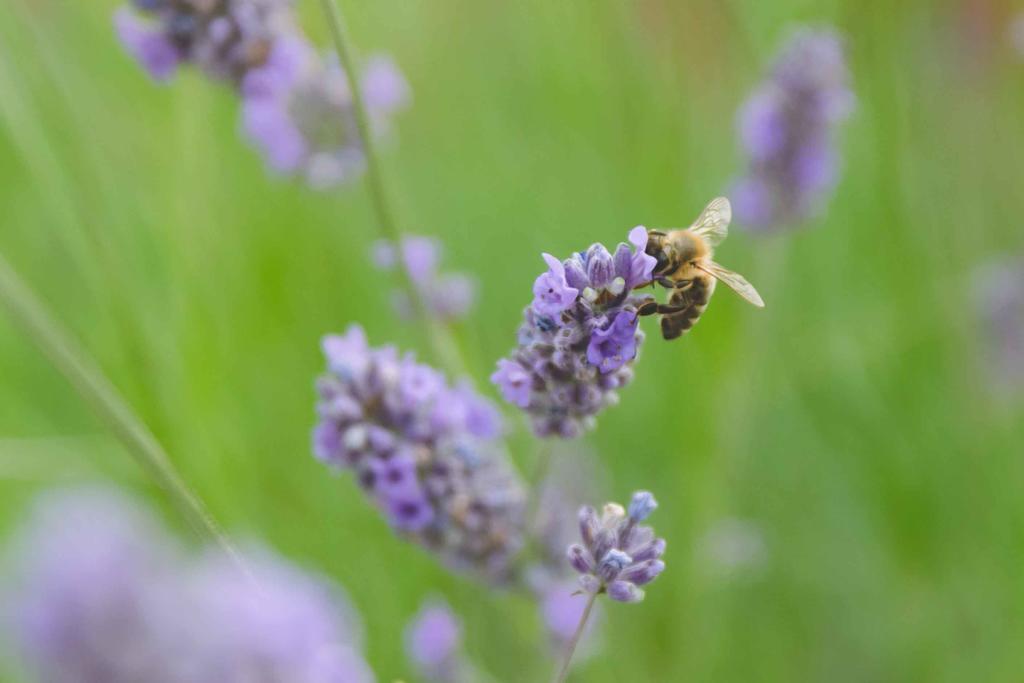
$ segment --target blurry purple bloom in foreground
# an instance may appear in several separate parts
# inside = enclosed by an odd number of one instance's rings
[[[373,683],[375,678],[360,654],[358,622],[338,590],[263,552],[252,552],[246,559],[249,574],[221,555],[212,553],[195,562],[176,552],[163,529],[128,499],[107,490],[59,492],[41,496],[16,548],[20,579],[11,601],[14,637],[31,671],[49,683],[187,683],[273,681],[296,683]]]
[[[854,99],[849,87],[849,77],[841,39],[835,31],[803,29],[791,38],[776,61],[770,76],[749,98],[739,112],[738,123],[740,140],[748,158],[748,172],[735,183],[731,194],[736,214],[741,223],[755,230],[770,230],[797,224],[812,216],[826,200],[836,182],[838,162],[833,139],[835,126],[850,115]]]
[[[175,555],[160,527],[129,500],[111,492],[98,489],[44,494],[34,503],[28,523],[15,543],[14,556],[19,568],[15,594],[3,597],[9,604],[14,640],[30,671],[49,683],[100,681],[109,683],[160,682],[175,680],[165,669],[164,655],[161,651],[159,597],[173,579]]]
[[[580,585],[590,594],[606,592],[611,599],[622,602],[636,602],[643,599],[645,593],[640,587],[654,580],[666,567],[661,559],[665,549],[665,540],[656,537],[651,527],[639,525],[657,506],[648,492],[636,492],[628,512],[619,505],[612,503],[606,504],[600,517],[592,507],[586,506],[579,510],[579,521],[582,544],[574,544],[568,547],[568,558],[571,566],[580,574]]]
[[[617,401],[616,389],[626,385],[632,378],[631,366],[644,335],[638,328],[637,308],[650,297],[634,295],[633,288],[650,282],[656,259],[645,253],[647,231],[638,226],[629,233],[629,244],[619,244],[613,255],[602,244],[594,244],[584,253],[577,253],[562,262],[549,254],[542,255],[549,269],[537,277],[533,286],[534,300],[526,310],[518,334],[519,346],[509,357],[501,360],[491,379],[500,389],[505,399],[525,410],[531,417],[534,432],[539,436],[575,437],[593,426],[594,418],[601,410]]]
[[[405,636],[407,654],[421,676],[429,681],[453,682],[457,680],[459,672],[463,667],[461,650],[462,644],[462,625],[447,603],[435,599],[425,604],[407,628]]]
[[[295,31],[290,0],[227,0],[220,2],[189,0],[135,0],[133,8],[123,7],[114,15],[119,38],[155,80],[165,80],[172,75],[178,62],[194,64],[210,77],[238,84],[249,70],[261,64],[278,37]]]
[[[317,381],[319,423],[313,431],[314,454],[328,465],[353,471],[361,488],[374,499],[396,531],[435,552],[456,568],[474,570],[498,581],[506,577],[510,560],[521,546],[525,493],[518,475],[509,462],[499,437],[500,419],[493,405],[467,385],[451,387],[440,372],[416,361],[412,355],[400,357],[394,347],[370,348],[362,328],[353,324],[345,335],[329,335],[322,340],[328,371]]]
[[[1024,261],[1008,262],[990,264],[978,270],[975,276],[975,305],[981,319],[979,328],[982,335],[982,352],[986,365],[990,386],[1004,395],[1024,392]]]
[[[374,243],[371,255],[375,266],[382,270],[391,271],[398,267],[400,262],[404,266],[413,282],[423,297],[432,314],[443,320],[454,320],[464,317],[473,306],[476,295],[476,283],[474,279],[461,273],[442,274],[437,271],[442,249],[440,243],[436,238],[409,235],[402,238],[401,249],[397,249],[393,243],[382,240]],[[408,296],[404,292],[396,290],[393,295],[396,310],[405,317],[411,317],[413,312]]]
[[[244,133],[264,154],[271,169],[281,174],[301,174],[312,187],[322,189],[347,181],[360,174],[364,166],[364,158],[346,76],[337,62],[321,56],[302,38],[295,36],[276,41],[262,66],[249,72],[242,83],[242,124]],[[408,87],[394,64],[385,57],[372,58],[361,80],[367,94],[366,105],[375,131],[379,134],[387,130],[390,116],[408,102]]]
[[[303,683],[372,683],[376,680],[360,652],[361,635],[358,621],[343,595],[326,581],[307,574],[266,552],[251,550],[245,556],[246,566],[252,571],[252,579],[243,575],[235,563],[219,553],[210,553],[197,563],[188,577],[189,611],[180,604],[167,607],[193,616],[186,626],[192,633],[196,663],[193,669],[208,672],[201,680],[222,683],[247,683],[258,680]]]

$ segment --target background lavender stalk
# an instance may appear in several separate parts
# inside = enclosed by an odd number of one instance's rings
[[[160,443],[131,409],[94,361],[88,357],[71,335],[54,320],[43,304],[21,280],[4,258],[0,255],[0,298],[13,319],[72,386],[89,406],[108,426],[140,465],[171,498],[196,532],[209,538],[242,568],[243,563],[202,502],[191,490],[175,469]]]
[[[435,238],[407,234],[399,245],[382,240],[373,245],[371,255],[375,266],[383,271],[391,272],[398,268],[404,268],[423,293],[432,314],[441,321],[450,322],[464,317],[470,310],[475,302],[477,281],[462,273],[440,273],[438,267],[442,252],[440,241]],[[392,299],[396,310],[402,317],[411,317],[413,312],[407,294],[396,290]]]
[[[333,0],[321,0],[321,7],[326,18],[342,69],[347,78],[352,99],[354,120],[362,143],[366,164],[366,174],[369,192],[382,238],[395,244],[402,243],[402,234],[395,222],[388,198],[364,94],[357,75],[358,61],[339,8]],[[421,293],[407,270],[400,269],[400,279],[408,294],[413,310],[426,329],[437,358],[444,367],[457,376],[469,376],[468,369],[451,334],[433,319]]]
[[[462,624],[447,602],[440,598],[432,598],[423,604],[406,628],[405,643],[407,656],[414,665],[420,678],[435,683],[482,683],[495,680],[492,676],[479,668],[467,658],[463,650]]]
[[[825,200],[836,182],[838,163],[833,137],[837,124],[849,116],[853,101],[841,38],[835,31],[803,29],[788,41],[774,64],[770,75],[745,102],[738,116],[739,137],[748,158],[748,171],[735,184],[731,193],[737,217],[741,223],[754,230],[772,230],[795,225],[812,216]]]

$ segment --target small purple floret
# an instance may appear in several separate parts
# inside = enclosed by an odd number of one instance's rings
[[[653,581],[664,569],[664,563],[660,559],[665,549],[665,541],[655,537],[652,528],[637,524],[657,506],[649,492],[636,492],[633,497],[628,515],[620,505],[608,503],[600,516],[592,507],[586,506],[580,509],[579,518],[582,543],[570,545],[567,552],[570,566],[580,575],[580,584],[583,590],[592,593],[606,592],[611,599],[622,602],[636,602],[643,599],[644,591],[639,587]]]

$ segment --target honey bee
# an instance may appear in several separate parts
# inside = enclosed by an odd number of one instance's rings
[[[750,303],[758,307],[764,307],[764,302],[756,290],[744,277],[723,267],[712,260],[713,250],[726,238],[732,213],[728,198],[718,197],[710,202],[690,228],[667,231],[649,230],[646,253],[656,259],[652,281],[672,291],[667,304],[662,304],[652,299],[639,308],[639,315],[660,314],[662,334],[665,340],[675,339],[685,333],[697,322],[707,305],[718,281],[723,282]]]

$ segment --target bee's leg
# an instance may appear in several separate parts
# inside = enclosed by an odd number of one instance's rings
[[[654,277],[654,281],[668,289],[674,289],[676,286],[676,282],[665,276],[657,275]]]
[[[651,298],[646,300],[637,308],[637,316],[648,316],[657,313],[660,305],[655,299]]]
[[[678,292],[682,292],[686,291],[692,287],[694,282],[693,280],[682,280],[674,282],[674,288]]]
[[[662,315],[670,315],[681,312],[689,308],[690,304],[658,304],[656,312]]]

